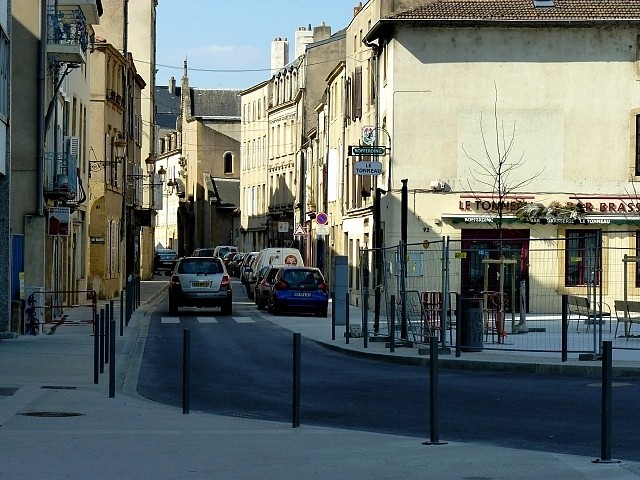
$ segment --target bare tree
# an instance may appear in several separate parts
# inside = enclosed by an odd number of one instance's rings
[[[504,258],[503,249],[503,227],[506,204],[506,199],[515,192],[531,184],[533,180],[542,174],[544,168],[527,178],[518,178],[517,171],[525,166],[524,151],[518,158],[512,159],[514,154],[513,150],[516,137],[516,124],[515,120],[508,132],[503,121],[499,121],[498,110],[498,94],[497,87],[494,81],[495,97],[493,113],[494,119],[494,132],[485,132],[482,113],[480,119],[480,131],[484,149],[484,158],[480,159],[474,157],[468,153],[463,144],[462,148],[465,154],[477,168],[470,170],[471,177],[479,184],[486,186],[492,194],[492,200],[496,201],[497,219],[496,226],[498,230],[498,258],[497,263],[499,267],[500,289],[496,307],[498,318],[496,326],[500,336],[504,336],[504,321],[505,317],[503,276],[502,272],[505,264],[514,262]],[[523,317],[517,327],[517,331],[527,331]],[[490,151],[489,145],[495,141],[495,152]],[[469,192],[473,190],[469,181]]]

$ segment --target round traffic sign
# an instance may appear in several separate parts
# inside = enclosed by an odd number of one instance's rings
[[[320,225],[326,225],[328,222],[328,217],[326,213],[322,212],[321,212],[316,215],[316,222]]]

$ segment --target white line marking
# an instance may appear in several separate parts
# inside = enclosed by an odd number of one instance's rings
[[[164,324],[176,324],[180,323],[180,318],[178,317],[161,317],[161,323]]]
[[[218,323],[216,318],[214,317],[197,317],[198,322],[200,323],[207,324]]]
[[[250,317],[232,317],[235,322],[238,323],[255,323],[253,319]]]

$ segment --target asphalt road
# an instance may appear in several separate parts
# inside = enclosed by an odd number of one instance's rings
[[[236,301],[232,317],[221,316],[218,310],[184,309],[177,319],[169,317],[166,303],[160,303],[151,321],[138,386],[141,395],[162,403],[182,406],[182,359],[184,330],[189,328],[191,341],[191,376],[190,409],[197,411],[291,423],[292,385],[292,333],[269,322],[269,313],[261,313],[248,301],[239,283],[233,287]],[[438,423],[440,440],[484,443],[510,447],[598,457],[600,450],[600,385],[593,378],[467,371],[449,371],[440,369]],[[301,423],[415,436],[429,439],[429,368],[403,365],[358,358],[327,350],[303,338],[301,361]],[[640,414],[634,406],[640,394],[637,379],[616,379],[613,395],[612,453],[621,458],[640,462]]]

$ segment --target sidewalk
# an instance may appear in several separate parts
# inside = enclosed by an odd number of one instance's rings
[[[167,281],[141,282],[141,304],[123,335],[116,338],[116,398],[108,398],[108,373],[100,374],[100,385],[93,385],[93,338],[89,326],[61,326],[54,334],[0,341],[0,440],[3,452],[0,474],[1,479],[173,479],[177,478],[212,479],[348,479],[361,478],[384,479],[415,478],[459,479],[468,478],[573,479],[623,479],[640,478],[640,463],[592,464],[598,453],[583,457],[462,443],[431,446],[421,444],[426,439],[306,426],[294,429],[288,424],[212,415],[195,412],[183,416],[182,410],[148,401],[134,392],[154,300],[162,294]],[[365,352],[361,339],[351,339],[347,346],[344,337],[332,341],[330,323],[304,317],[275,317],[263,314],[271,321],[334,348],[347,349],[353,354],[390,355],[383,343],[371,342]],[[516,360],[517,354],[485,351],[445,360],[469,367],[471,361],[488,361],[500,356],[504,365]],[[399,348],[394,355],[400,361],[426,361],[418,350]],[[531,357],[541,364],[548,362],[540,357],[522,355],[524,365]],[[548,360],[550,366],[560,364],[559,359]]]

